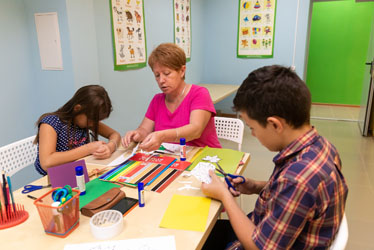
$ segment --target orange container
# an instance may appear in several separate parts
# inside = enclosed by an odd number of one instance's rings
[[[57,207],[53,207],[51,204],[54,202],[52,196],[52,192],[59,188],[54,188],[36,200],[34,202],[38,210],[44,229],[47,234],[64,238],[72,232],[79,224],[79,190],[72,189],[72,193],[73,197],[63,204]]]

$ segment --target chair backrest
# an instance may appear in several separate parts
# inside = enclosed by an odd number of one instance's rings
[[[339,229],[335,238],[331,246],[330,245],[330,250],[344,250],[347,244],[348,238],[348,226],[346,217],[345,213],[344,213]]]
[[[234,118],[220,117],[214,116],[215,121],[215,125],[217,133],[218,138],[229,140],[238,143],[238,150],[241,151],[241,147],[243,138],[244,128],[244,124],[240,119]]]
[[[30,137],[23,139],[0,148],[0,165],[7,174],[11,175],[23,168],[30,165],[34,163],[37,155],[37,147],[33,144],[34,138],[35,140],[35,135]]]

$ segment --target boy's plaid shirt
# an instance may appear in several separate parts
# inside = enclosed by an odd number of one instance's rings
[[[348,190],[345,180],[341,172],[341,162],[337,151],[334,146],[321,136],[312,128],[311,130],[296,140],[274,157],[275,168],[268,182],[259,195],[254,211],[247,216],[255,223],[256,228],[251,237],[259,249],[309,249],[314,248],[324,249],[330,246],[336,234],[343,216]],[[227,249],[241,249],[240,242],[235,242]]]

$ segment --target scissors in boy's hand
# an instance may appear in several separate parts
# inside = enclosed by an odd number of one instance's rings
[[[228,189],[232,188],[235,192],[236,191],[235,187],[232,185],[230,181],[227,177],[229,177],[233,179],[237,178],[241,178],[242,180],[243,181],[238,184],[242,184],[245,183],[245,178],[244,176],[231,174],[226,173],[218,163],[219,162],[215,162],[218,168],[215,170],[217,171],[223,175],[224,175],[225,179],[226,184],[227,182],[228,188]]]
[[[24,189],[22,191],[23,194],[29,193],[34,191],[37,190],[44,188],[51,187],[51,184],[50,184],[46,186],[38,185],[28,185],[24,186]]]

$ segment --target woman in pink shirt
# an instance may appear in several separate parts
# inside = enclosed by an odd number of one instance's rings
[[[221,146],[218,139],[214,123],[215,109],[207,89],[203,87],[185,83],[186,61],[186,57],[184,51],[179,47],[172,43],[165,43],[158,46],[151,54],[148,60],[148,63],[152,70],[159,87],[162,92],[154,96],[150,104],[143,120],[137,129],[127,132],[122,141],[126,148],[133,141],[142,142],[139,147],[144,150],[149,151],[158,149],[162,142],[172,142],[179,143],[180,138],[185,138],[188,145],[202,147],[206,146],[220,148]]]

